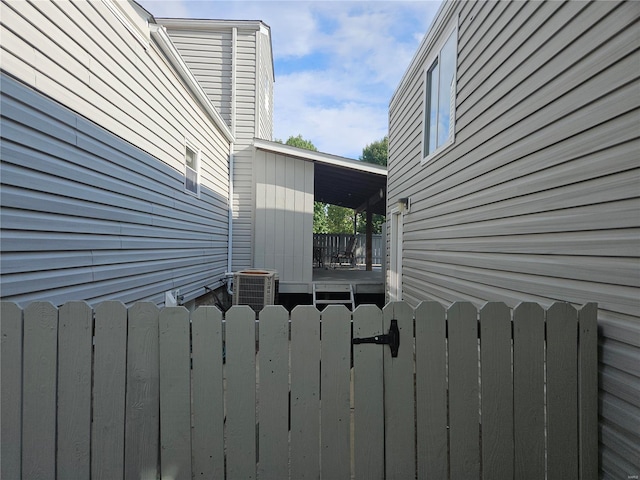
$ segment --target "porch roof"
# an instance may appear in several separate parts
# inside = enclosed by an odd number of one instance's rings
[[[254,147],[261,150],[297,158],[306,161],[314,162],[314,200],[322,202],[337,205],[359,210],[365,210],[367,201],[371,200],[371,212],[384,215],[386,211],[386,193],[387,171],[386,167],[324,153],[299,148],[275,142],[258,139],[254,139]]]

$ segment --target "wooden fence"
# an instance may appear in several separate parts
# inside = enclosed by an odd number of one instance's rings
[[[414,310],[405,303],[391,303],[381,310],[373,306],[360,306],[352,313],[342,306],[329,306],[321,313],[309,306],[298,307],[290,314],[280,306],[265,308],[258,319],[249,307],[234,307],[223,316],[215,307],[201,307],[190,315],[183,307],[159,309],[151,303],[139,303],[127,308],[119,302],[105,302],[93,308],[79,301],[57,308],[47,303],[33,303],[23,310],[12,303],[1,303],[1,478],[6,479],[266,479],[340,479],[477,478],[558,479],[597,478],[597,361],[596,304],[588,304],[577,311],[566,303],[553,304],[548,310],[525,302],[512,311],[503,304],[489,302],[479,312],[470,303],[456,303],[447,309],[434,302],[424,302]],[[395,358],[388,346],[365,343],[352,345],[352,337],[367,338],[392,330],[398,327],[399,349]]]
[[[320,247],[322,253],[324,265],[330,266],[335,255],[345,251],[349,241],[353,236],[352,234],[314,234],[314,247]],[[375,233],[372,237],[372,261],[373,265],[381,265],[383,256],[386,252],[383,252],[383,246],[382,235]],[[366,234],[357,234],[355,242],[355,250],[354,254],[356,263],[361,265],[366,263]]]

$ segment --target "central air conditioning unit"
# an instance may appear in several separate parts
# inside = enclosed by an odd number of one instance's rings
[[[263,270],[244,270],[233,274],[233,305],[249,305],[254,311],[259,312],[267,305],[273,305],[275,300],[276,280],[276,272]]]

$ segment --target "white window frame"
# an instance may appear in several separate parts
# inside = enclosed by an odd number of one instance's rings
[[[422,165],[428,163],[452,146],[455,142],[455,138],[457,83],[457,68],[458,36],[458,26],[456,18],[452,25],[447,29],[434,49],[432,54],[427,60],[423,75],[424,80],[423,95],[422,127],[421,160]],[[440,57],[445,44],[452,34],[455,35],[456,55],[456,62],[452,87],[454,91],[452,97],[450,105],[450,116],[449,135],[445,143],[437,147],[432,153],[427,152],[427,136],[429,133],[427,130],[427,116],[430,115],[430,109],[429,73],[436,62],[441,65]]]
[[[404,217],[404,210],[396,205],[391,209],[390,222],[390,257],[388,273],[388,289],[389,301],[403,301],[402,283],[403,267],[402,263],[403,253]]]
[[[184,173],[185,177],[184,188],[185,192],[196,197],[200,198],[200,188],[201,154],[201,150],[194,144],[189,139],[185,138],[184,159],[185,167],[185,171]],[[187,175],[190,170],[195,172],[196,178],[195,185],[196,183],[196,190],[195,192],[187,187]],[[196,168],[194,169],[187,165],[187,150],[191,151],[195,154],[195,158]]]

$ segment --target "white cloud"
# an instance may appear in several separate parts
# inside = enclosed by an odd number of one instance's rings
[[[285,140],[291,135],[300,134],[314,143],[320,151],[357,158],[366,145],[383,137],[387,131],[388,103],[439,6],[438,1],[295,1],[177,1],[143,0],[141,4],[156,16],[261,20],[271,27],[276,76],[274,107],[275,137]]]

